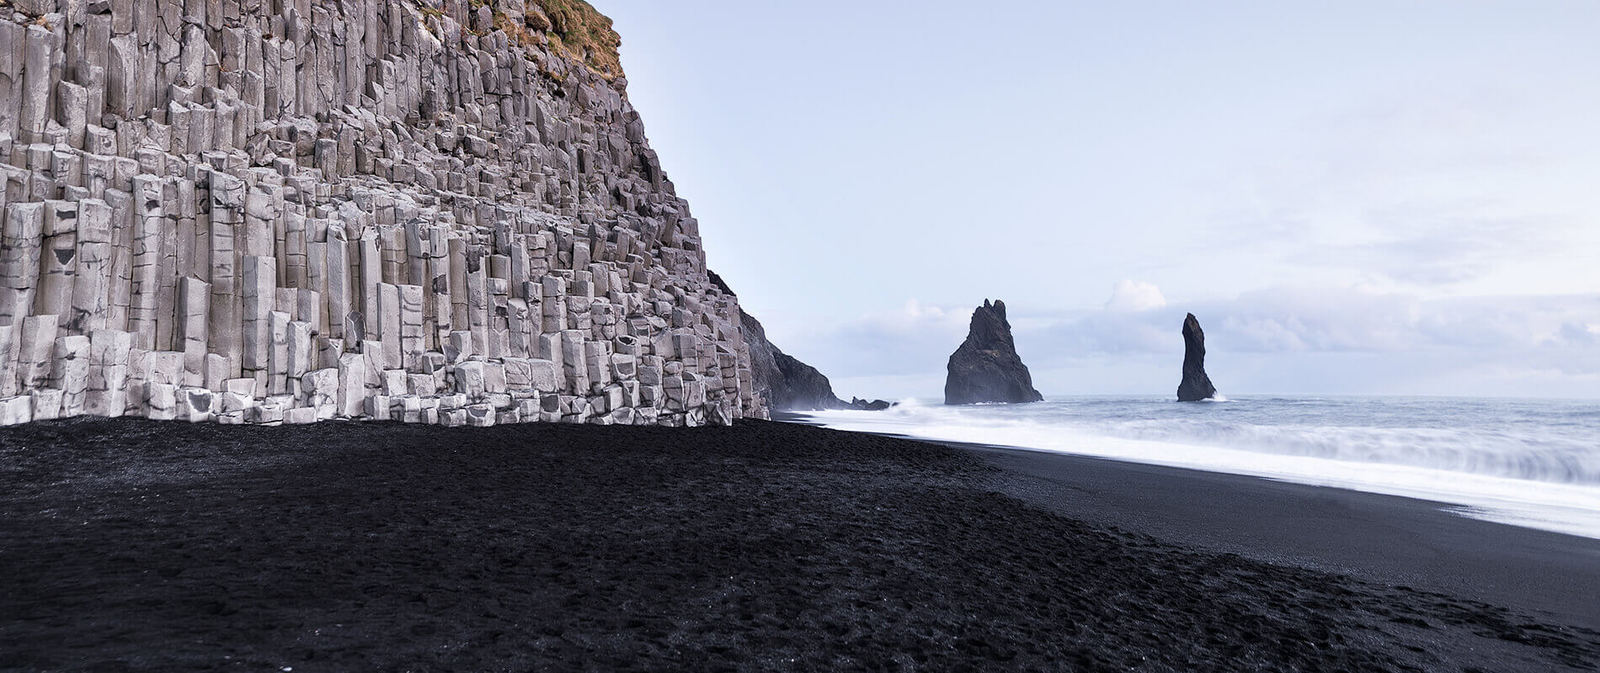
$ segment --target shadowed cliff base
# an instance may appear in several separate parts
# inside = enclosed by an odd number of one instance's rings
[[[1012,475],[968,450],[763,421],[695,430],[545,425],[467,429],[347,423],[271,428],[120,420],[56,421],[0,430],[0,518],[5,527],[0,565],[0,670],[490,670],[649,669],[1227,671],[1587,670],[1600,660],[1600,635],[1466,600],[1186,548],[1055,514],[1004,494]]]

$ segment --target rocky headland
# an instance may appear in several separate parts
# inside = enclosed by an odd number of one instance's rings
[[[1042,401],[1042,395],[1032,387],[1031,375],[1016,352],[1004,301],[985,302],[973,312],[968,336],[948,360],[945,388],[945,405],[993,402],[1020,403]]]
[[[337,418],[471,425],[542,421],[699,426],[767,415],[754,381],[737,298],[709,281],[697,222],[664,173],[627,95],[611,21],[580,0],[292,0],[152,1],[16,0],[0,8],[0,425],[83,414],[234,423],[301,423]]]
[[[785,353],[767,339],[764,327],[753,315],[741,312],[741,319],[747,346],[751,354],[754,384],[759,394],[765,395],[765,403],[771,410],[816,410],[845,408],[849,406],[837,397],[828,378],[815,368]]]
[[[787,354],[766,339],[765,332],[759,321],[747,313],[742,313],[746,342],[751,354],[752,365],[751,369],[755,388],[762,396],[765,407],[773,411],[801,411],[850,409],[875,411],[888,408],[894,404],[884,400],[865,400],[854,397],[848,402],[839,398],[833,390],[830,380],[816,368]]]
[[[762,406],[770,411],[806,411],[844,409],[876,410],[889,407],[890,403],[879,400],[868,402],[855,398],[846,403],[836,395],[828,378],[814,367],[787,354],[768,340],[765,329],[758,319],[741,309],[740,316],[743,337],[750,356],[752,385]],[[709,279],[728,296],[736,296],[719,275],[710,270]]]

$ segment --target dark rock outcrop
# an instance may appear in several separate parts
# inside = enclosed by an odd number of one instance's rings
[[[751,353],[751,378],[756,397],[766,400],[767,404],[772,408],[772,389],[774,380],[781,380],[783,376],[776,362],[775,348],[766,340],[764,329],[759,321],[741,310],[741,329],[747,346]],[[711,277],[720,285],[720,279],[712,272]]]
[[[1006,318],[1004,302],[997,300],[991,304],[987,299],[974,311],[967,338],[949,358],[945,388],[945,405],[990,402],[1020,403],[1042,401],[1042,395],[1033,388],[1029,371],[1016,353],[1010,326]]]
[[[887,409],[897,404],[880,399],[877,399],[869,401],[853,397],[849,404],[850,408],[860,410],[875,411],[879,411]]]
[[[790,410],[842,409],[850,407],[834,394],[829,379],[814,367],[784,353],[774,346],[772,348],[779,375],[773,379],[770,399],[775,409]]]
[[[879,410],[893,405],[883,400],[868,401],[855,399],[847,403],[836,396],[827,377],[815,368],[783,352],[767,339],[763,326],[755,317],[741,310],[741,324],[743,336],[750,351],[752,380],[756,395],[766,401],[766,407],[772,410],[787,410],[794,411],[844,409]],[[729,296],[737,296],[714,271],[708,271],[708,275],[713,284]]]
[[[1185,343],[1185,354],[1182,371],[1182,380],[1177,391],[1179,401],[1201,401],[1215,396],[1216,390],[1204,369],[1205,348],[1204,341],[1204,334],[1195,316],[1191,312],[1185,319],[1182,330]]]
[[[752,378],[757,395],[765,398],[771,410],[815,410],[844,408],[845,404],[834,395],[830,381],[818,370],[784,353],[767,340],[763,326],[755,317],[741,310],[741,322],[747,345],[752,348]]]

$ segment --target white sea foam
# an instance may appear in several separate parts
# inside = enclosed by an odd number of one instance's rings
[[[814,414],[815,420],[830,427],[950,441],[983,443],[1256,476],[1447,502],[1467,516],[1600,539],[1600,407],[1592,403],[1525,401],[1355,398],[1242,398],[1227,404],[1188,405],[1147,398],[1073,398],[1036,404],[953,407],[908,400],[884,412],[835,411]]]

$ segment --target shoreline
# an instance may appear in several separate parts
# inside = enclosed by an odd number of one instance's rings
[[[883,417],[851,412],[800,412],[784,418],[831,427],[927,441],[977,444],[1259,478],[1443,503],[1462,515],[1498,523],[1600,540],[1600,489],[1594,488],[1592,468],[1585,468],[1578,444],[1588,437],[1568,432],[1563,436],[1502,438],[1508,446],[1487,447],[1470,431],[1452,441],[1426,436],[1438,431],[1428,428],[1340,428],[1327,438],[1294,431],[1297,425],[1277,426],[1246,419],[1196,418],[1180,413],[1178,423],[1201,421],[1200,433],[1241,433],[1239,446],[1222,437],[1188,439],[1171,435],[1174,426],[1157,427],[1154,437],[1073,427],[1072,422],[1052,433],[1043,426],[1029,431],[1006,425],[1015,416],[978,414],[978,421],[997,421],[996,432],[988,432],[983,422],[970,426],[956,419],[921,415],[914,404],[910,413]],[[1420,442],[1417,451],[1388,449],[1393,459],[1365,454],[1370,445],[1398,442]],[[1429,466],[1430,452],[1437,460],[1486,464],[1500,469],[1458,471],[1445,465]],[[1260,446],[1281,431],[1282,446]],[[1543,441],[1557,444],[1547,451],[1528,446]],[[1420,436],[1408,437],[1362,436],[1396,432]],[[1337,436],[1344,429],[1356,433],[1352,439]],[[1318,453],[1330,449],[1335,455],[1350,450],[1350,457]],[[1135,404],[1148,404],[1150,400],[1122,399]],[[1164,411],[1149,410],[1168,422]],[[1192,409],[1199,406],[1167,402]],[[1365,403],[1375,398],[1353,397]]]
[[[300,673],[351,670],[837,670],[841,669],[1250,671],[1591,670],[1600,660],[1600,630],[1456,595],[1382,583],[1180,543],[1043,506],[1065,487],[1091,508],[1097,495],[1066,482],[1023,479],[993,453],[787,423],[742,421],[733,427],[692,429],[548,424],[449,429],[376,422],[269,427],[120,420],[64,420],[0,430],[0,670],[294,670]],[[1082,479],[1128,479],[1073,466]]]
[[[1448,593],[1524,611],[1541,613],[1594,629],[1600,625],[1600,566],[1600,540],[1479,519],[1450,511],[1452,504],[1348,489],[1083,456],[974,445],[963,448],[983,454],[991,463],[1026,476],[1007,492],[1066,516],[1146,534],[1175,543],[1275,563],[1350,575],[1369,581]],[[1120,482],[1117,488],[1106,487],[1114,479]]]
[[[1178,544],[1280,564],[1351,575],[1369,581],[1439,591],[1549,616],[1595,629],[1600,625],[1600,564],[1600,540],[1488,520],[1450,511],[1459,505],[1425,499],[1245,475],[1019,447],[935,440],[891,433],[866,433],[957,448],[973,452],[1014,477],[1004,483],[1006,493],[1069,517],[1155,537]],[[818,427],[802,413],[785,413],[773,420]]]

